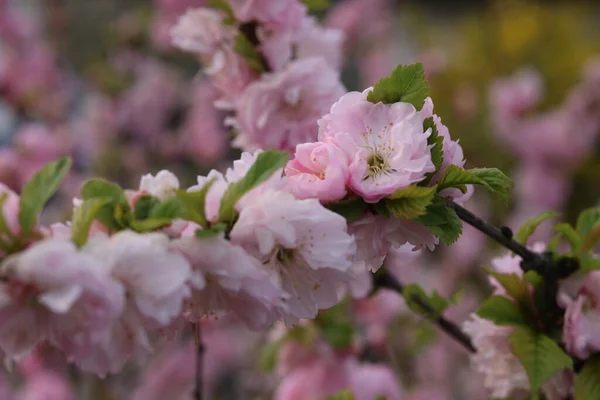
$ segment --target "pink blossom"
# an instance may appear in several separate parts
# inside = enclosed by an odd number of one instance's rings
[[[212,82],[221,92],[221,97],[215,102],[215,106],[220,109],[229,111],[235,110],[241,100],[241,96],[244,94],[247,87],[259,78],[257,72],[250,68],[245,59],[232,49],[227,49],[224,53],[224,68],[218,71],[209,71]]]
[[[48,339],[57,345],[68,356],[81,349],[94,344],[104,338],[111,323],[122,314],[124,300],[121,286],[111,280],[100,262],[84,253],[78,251],[71,242],[60,239],[48,239],[34,245],[24,252],[7,259],[2,266],[9,281],[2,286],[2,307],[0,311],[0,346],[10,356],[18,356],[24,354],[41,340]]]
[[[198,184],[188,188],[188,192],[196,192],[201,190],[204,186],[210,182],[212,182],[211,186],[205,198],[205,213],[208,221],[215,222],[217,221],[220,208],[221,199],[228,186],[228,183],[220,172],[212,169],[207,176],[197,176],[197,182]]]
[[[317,138],[317,119],[326,112],[333,103],[345,92],[339,80],[339,74],[328,66],[322,58],[309,58],[292,62],[282,71],[263,75],[262,79],[250,85],[240,98],[235,123],[240,132],[235,142],[236,146],[250,150],[258,148],[272,148],[292,151],[297,144],[313,141]]]
[[[319,121],[319,140],[324,141],[331,141],[343,149],[350,161],[350,179],[349,184],[352,190],[369,202],[376,202],[398,190],[424,179],[427,172],[433,172],[435,168],[432,161],[427,139],[432,130],[423,131],[423,118],[410,103],[399,103],[388,105],[381,103],[373,104],[366,99],[371,88],[361,93],[352,92],[345,95],[331,107],[331,112]]]
[[[185,313],[188,319],[195,320],[205,316],[220,316],[229,312],[233,312],[252,329],[264,329],[276,319],[275,308],[283,305],[284,294],[263,268],[257,260],[250,256],[240,247],[234,245],[220,236],[211,238],[183,238],[172,242],[170,248],[179,252],[187,258],[192,266],[193,270],[189,284],[192,290],[192,297],[187,301]]]
[[[399,400],[403,398],[402,391],[399,380],[391,369],[387,366],[380,364],[369,364],[365,363],[361,364],[357,362],[350,362],[349,368],[350,386],[356,400],[369,400],[374,399],[380,396],[388,400]]]
[[[0,197],[5,196],[4,202],[1,207],[2,215],[7,227],[10,235],[19,235],[21,229],[18,217],[20,206],[19,207],[20,200],[19,196],[4,184],[0,183]],[[0,240],[1,242],[4,236],[0,230]]]
[[[490,93],[492,105],[497,112],[499,118],[514,118],[519,117],[536,105],[540,101],[544,91],[544,85],[541,77],[538,71],[530,67],[519,69],[513,76],[506,78],[497,80],[492,86]]]
[[[16,400],[75,400],[75,394],[69,382],[63,377],[49,371],[35,374],[27,380],[25,387],[17,394]]]
[[[231,232],[232,242],[241,245],[258,258],[265,266],[280,282],[285,292],[289,293],[288,308],[279,310],[286,323],[295,323],[301,318],[314,318],[319,309],[328,308],[338,303],[338,289],[348,277],[348,271],[352,264],[350,260],[355,251],[355,244],[353,239],[347,232],[346,222],[344,218],[324,208],[316,199],[296,200],[290,194],[283,192],[266,191],[255,199],[241,210],[238,219]]]
[[[386,345],[388,328],[389,324],[397,318],[402,312],[407,311],[402,297],[396,293],[386,290],[379,290],[377,293],[370,297],[356,301],[353,305],[353,309],[356,320],[362,325],[366,331],[366,339],[370,345],[378,347]]]
[[[349,387],[349,381],[345,369],[339,365],[339,361],[326,360],[313,363],[308,366],[294,370],[293,372],[283,378],[273,397],[274,400],[300,400],[325,398]]]
[[[348,163],[345,155],[338,147],[328,143],[317,142],[300,144],[296,147],[295,158],[288,163],[285,170],[286,176],[286,191],[291,192],[297,199],[318,198],[322,203],[326,203],[343,199],[346,194],[346,181],[348,177]]]
[[[306,12],[306,7],[297,0],[228,0],[233,10],[236,19],[243,22],[249,22],[254,20],[272,29],[283,28],[291,30],[298,29]]]
[[[207,74],[212,74],[224,68],[225,58],[224,50],[234,46],[234,29],[223,24],[223,15],[214,9],[206,8],[189,9],[185,14],[180,17],[178,22],[171,30],[172,41],[175,46],[183,50],[195,53],[200,55],[202,60],[208,63],[207,70]]]
[[[172,197],[179,188],[179,180],[174,174],[166,170],[161,170],[154,176],[150,174],[145,175],[141,178],[139,190],[147,193],[161,200]]]

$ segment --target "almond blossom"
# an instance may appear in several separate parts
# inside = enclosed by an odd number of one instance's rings
[[[430,129],[424,131],[422,117],[411,104],[402,102],[389,105],[381,103],[373,104],[366,99],[371,89],[361,92],[352,92],[345,95],[331,107],[331,112],[319,120],[319,140],[333,143],[340,147],[348,157],[350,174],[349,187],[367,202],[376,202],[398,190],[423,180],[426,174],[435,170],[427,140],[431,133]]]
[[[353,239],[347,232],[346,222],[344,218],[326,209],[316,199],[297,200],[290,194],[283,192],[267,191],[255,198],[240,211],[239,218],[231,232],[231,239],[233,243],[241,245],[261,261],[271,274],[277,278],[285,292],[289,293],[288,307],[278,309],[286,323],[297,323],[299,318],[314,318],[319,309],[328,308],[336,304],[338,300],[337,293],[344,281],[348,279],[348,271],[352,264],[350,260],[355,251],[355,244]]]
[[[172,196],[179,188],[179,180],[172,172],[165,170],[161,170],[154,176],[150,174],[145,175],[141,178],[139,190],[147,193],[162,200]]]

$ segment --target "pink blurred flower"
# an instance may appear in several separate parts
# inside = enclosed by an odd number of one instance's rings
[[[322,203],[326,203],[343,199],[346,194],[346,182],[348,175],[346,155],[335,145],[318,142],[301,144],[296,147],[295,158],[286,164],[286,191],[291,192],[297,199],[318,198]]]
[[[314,318],[319,309],[329,308],[339,301],[337,290],[347,279],[352,257],[356,249],[353,238],[347,232],[346,219],[326,209],[315,199],[297,200],[290,194],[283,192],[267,191],[255,198],[240,211],[239,217],[231,232],[232,243],[241,245],[263,262],[265,266],[280,282],[284,291],[290,294],[286,309],[279,309],[286,323],[295,323],[301,318]]]
[[[285,69],[276,73],[263,75],[262,79],[250,85],[239,100],[235,124],[240,132],[234,144],[245,149],[270,148],[292,151],[297,144],[313,141],[317,138],[317,121],[345,91],[339,80],[339,73],[333,70],[320,58],[310,58],[293,62]]]
[[[243,22],[247,22],[256,21],[265,26],[272,29],[283,29],[294,30],[299,28],[306,13],[306,8],[302,3],[297,0],[227,0],[233,10],[235,18]]]
[[[381,103],[373,104],[366,99],[371,89],[361,92],[353,92],[345,95],[331,107],[331,112],[319,121],[319,140],[333,142],[345,152],[350,162],[350,188],[368,202],[376,202],[398,190],[424,179],[426,174],[435,171],[427,141],[431,131],[423,131],[423,119],[410,103],[399,103],[388,105]]]
[[[73,389],[68,381],[63,377],[49,371],[35,374],[28,379],[23,389],[16,395],[16,400],[73,400],[76,398]]]
[[[20,197],[13,191],[4,184],[0,183],[0,198],[6,196],[0,210],[5,223],[9,231],[8,233],[14,236],[18,236],[20,234],[21,228],[18,218],[20,207]],[[4,237],[1,231],[0,233],[0,242],[3,239],[9,239]]]

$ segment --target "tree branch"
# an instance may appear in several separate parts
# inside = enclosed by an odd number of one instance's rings
[[[456,324],[448,320],[441,314],[438,317],[432,320],[439,328],[472,353],[477,352],[471,341],[469,336],[462,331]],[[385,270],[381,269],[375,276],[375,284],[376,288],[385,288],[396,292],[402,295],[405,286]],[[410,299],[413,301],[429,313],[436,314],[436,310],[424,299],[413,294]]]
[[[195,385],[194,400],[203,400],[203,357],[205,349],[202,340],[200,326],[200,322],[194,323],[194,334],[195,342],[197,350],[196,365]]]

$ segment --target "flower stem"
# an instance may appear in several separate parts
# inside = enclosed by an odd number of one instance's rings
[[[448,320],[441,314],[432,320],[439,328],[472,353],[476,353],[476,350],[467,334],[462,331],[456,324]],[[385,288],[396,292],[402,295],[404,290],[404,285],[400,282],[388,272],[382,269],[375,274],[375,288]],[[412,295],[411,300],[432,315],[436,313],[435,308],[430,305],[426,300],[416,295]]]
[[[194,400],[203,400],[203,357],[205,349],[202,340],[200,326],[200,322],[198,322],[193,325],[194,329],[194,337],[197,350],[196,365],[195,385]]]

